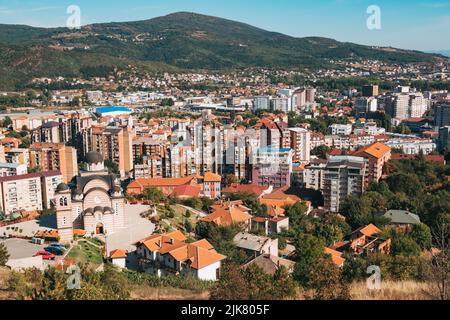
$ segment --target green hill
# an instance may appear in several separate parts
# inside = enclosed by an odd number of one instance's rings
[[[343,43],[330,39],[314,37],[298,38],[264,30],[242,23],[193,13],[181,12],[144,21],[96,24],[85,26],[80,30],[72,31],[66,28],[54,28],[50,29],[13,25],[0,25],[0,71],[4,76],[0,81],[0,89],[11,88],[29,81],[30,77],[41,76],[76,76],[82,74],[82,70],[91,67],[105,66],[106,67],[134,65],[154,70],[201,69],[220,70],[244,67],[270,67],[287,68],[308,67],[313,69],[326,66],[325,59],[358,57],[378,59],[384,61],[407,63],[412,62],[430,62],[443,56],[389,48],[377,48],[348,43]]]

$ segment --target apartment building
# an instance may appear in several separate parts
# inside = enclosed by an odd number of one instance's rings
[[[103,155],[105,161],[108,160],[118,164],[120,175],[124,176],[133,169],[133,150],[132,145],[133,133],[128,127],[113,127],[102,125],[95,125],[82,131],[83,139],[83,152],[86,154],[93,151],[98,152]]]
[[[135,162],[139,162],[143,160],[144,157],[150,158],[155,156],[160,157],[164,157],[165,147],[165,143],[159,139],[156,139],[148,137],[135,137],[132,142],[133,158]]]
[[[300,181],[304,188],[311,189],[319,191],[323,189],[323,173],[328,161],[323,159],[313,159],[309,164],[305,166],[302,176],[302,181]]]
[[[162,159],[156,156],[149,158],[145,158],[142,164],[134,164],[133,173],[133,179],[159,178],[163,178],[163,163]]]
[[[439,146],[440,150],[443,150],[450,147],[450,126],[446,126],[439,129]]]
[[[66,183],[70,182],[74,176],[78,175],[78,171],[77,152],[75,148],[67,146],[62,143],[36,143],[30,146],[30,167],[35,168],[39,168],[43,171],[49,171],[56,170],[60,171],[63,177],[63,181]]]
[[[199,162],[196,157],[200,155],[196,152],[194,146],[177,144],[172,144],[165,150],[162,166],[163,164],[163,177],[166,178],[172,177],[173,178],[181,178],[197,174],[198,170]],[[209,160],[205,162],[209,163]]]
[[[417,138],[415,139],[405,139],[407,140],[401,139],[391,140],[385,143],[386,145],[393,149],[401,149],[404,154],[411,155],[417,155],[422,152],[425,156],[431,153],[437,149],[437,144],[430,139],[423,139]]]
[[[311,143],[311,133],[309,130],[301,128],[290,128],[290,140],[291,144],[290,147],[293,151],[293,163],[309,163],[310,159]]]
[[[378,107],[378,101],[376,98],[370,97],[369,98],[365,97],[361,97],[357,99],[356,104],[356,112],[357,116],[360,116],[365,117],[368,113],[372,113],[377,111]]]
[[[368,162],[367,173],[367,177],[366,181],[367,185],[372,182],[378,182],[382,179],[383,169],[384,165],[391,159],[391,148],[384,144],[380,143],[376,143],[361,149],[354,153],[353,156],[365,158]]]
[[[195,154],[196,172],[201,175],[207,172],[218,173],[218,166],[221,161],[221,154],[217,151],[222,149],[219,148],[220,138],[219,140],[220,132],[217,124],[207,119],[206,114],[202,120],[194,122],[193,133],[193,143]]]
[[[435,108],[435,125],[438,127],[450,126],[450,105],[440,105]]]
[[[55,121],[48,121],[41,126],[31,131],[31,142],[34,143],[38,142],[57,143],[64,143],[65,141],[63,137],[62,133],[60,129],[60,123]]]
[[[24,164],[28,166],[28,165],[30,161],[30,156],[29,149],[25,148],[11,148],[13,149],[5,150],[5,158],[6,162],[11,163]]]
[[[292,163],[293,153],[292,149],[282,149],[271,147],[257,149],[254,154],[253,161],[252,179],[254,183],[260,186],[272,186],[275,188],[279,188],[291,185]]]
[[[331,135],[350,135],[352,132],[353,126],[350,124],[334,124],[329,127]]]
[[[269,96],[255,96],[253,102],[254,110],[270,110],[271,104],[271,97]]]
[[[428,109],[429,105],[429,100],[423,97],[422,93],[394,93],[385,99],[386,109],[387,113],[393,118],[397,119],[402,120],[410,118],[417,118],[421,117],[425,114]]]
[[[374,97],[379,95],[379,86],[377,85],[364,85],[362,89],[362,93],[363,97]]]
[[[59,171],[49,171],[45,172],[33,173],[18,176],[0,177],[0,210],[7,215],[18,213],[22,211],[30,211],[41,210],[50,208],[54,197],[57,185],[62,182],[62,177]]]
[[[343,200],[350,194],[361,194],[365,191],[367,168],[367,163],[365,159],[361,157],[343,156],[330,157],[330,158],[323,172],[323,187],[324,207],[332,212],[339,212]]]
[[[5,177],[21,175],[27,174],[28,172],[27,166],[25,164],[9,163],[0,162],[0,177]]]

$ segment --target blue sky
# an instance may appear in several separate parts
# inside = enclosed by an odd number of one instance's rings
[[[0,23],[13,24],[24,24],[43,27],[64,26],[68,16],[65,9],[70,5],[78,5],[81,9],[82,25],[99,22],[143,20],[179,11],[188,11],[223,17],[243,22],[269,30],[300,37],[305,36],[323,36],[339,40],[371,45],[379,45],[422,50],[450,50],[450,0],[289,0],[124,0],[0,0]],[[366,11],[369,5],[378,5],[381,9],[381,30],[370,30],[365,26],[368,15]]]

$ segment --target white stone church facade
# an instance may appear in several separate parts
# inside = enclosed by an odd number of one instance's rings
[[[56,204],[57,226],[61,243],[67,243],[73,240],[73,231],[76,229],[85,230],[87,236],[91,236],[111,234],[127,225],[126,217],[124,211],[125,199],[118,177],[107,172],[104,167],[103,162],[103,157],[98,152],[91,152],[86,155],[86,171],[76,177],[71,187],[65,184],[60,184],[57,189],[56,198]]]

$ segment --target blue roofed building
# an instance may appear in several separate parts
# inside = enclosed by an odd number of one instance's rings
[[[97,107],[95,111],[96,115],[101,116],[99,117],[109,116],[113,116],[128,115],[133,113],[133,110],[127,107],[121,106],[103,106],[101,107]]]

